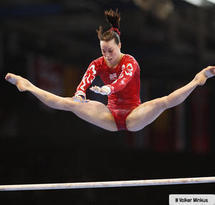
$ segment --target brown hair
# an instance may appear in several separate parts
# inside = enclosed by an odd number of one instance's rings
[[[105,13],[106,20],[111,26],[112,27],[108,30],[106,31],[102,31],[104,30],[102,26],[101,25],[97,31],[96,29],[98,36],[99,40],[102,41],[109,41],[113,39],[114,39],[117,45],[120,43],[120,34],[119,30],[120,26],[120,13],[119,13],[117,8],[116,11],[113,11],[112,9],[108,10],[105,10],[104,15]]]

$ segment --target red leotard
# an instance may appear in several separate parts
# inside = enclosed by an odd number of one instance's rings
[[[77,88],[76,95],[86,95],[86,90],[91,84],[97,75],[101,78],[105,85],[109,86],[112,92],[108,96],[108,104],[107,106],[111,112],[114,117],[118,130],[127,130],[126,125],[126,119],[130,112],[135,108],[141,103],[140,98],[140,68],[136,60],[132,56],[125,54],[116,68],[112,68],[108,67],[103,56],[91,62],[84,76],[83,77],[81,82]]]

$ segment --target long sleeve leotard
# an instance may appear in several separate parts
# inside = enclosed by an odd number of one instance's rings
[[[140,68],[136,60],[131,55],[125,54],[122,58],[119,64],[114,68],[108,67],[103,56],[91,62],[80,83],[77,88],[75,95],[81,95],[86,96],[86,92],[87,88],[91,85],[96,76],[100,76],[100,77],[106,86],[110,87],[111,92],[108,96],[108,104],[107,106],[110,110],[114,117],[119,130],[126,129],[126,121],[125,123],[126,118],[131,111],[141,103],[140,100]]]

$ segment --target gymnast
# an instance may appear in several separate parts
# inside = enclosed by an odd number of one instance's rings
[[[38,98],[41,102],[54,109],[63,110],[72,112],[80,118],[101,128],[111,131],[127,130],[135,132],[140,130],[155,120],[162,112],[183,102],[191,93],[196,87],[204,85],[207,79],[213,77],[215,74],[215,66],[209,66],[200,71],[194,78],[193,80],[183,87],[166,96],[155,99],[141,104],[140,97],[140,68],[135,58],[130,55],[121,52],[120,31],[120,15],[118,11],[108,10],[105,13],[106,20],[110,24],[111,28],[105,31],[101,25],[97,31],[98,39],[99,39],[102,56],[92,61],[77,88],[76,94],[72,97],[61,97],[48,92],[37,87],[23,77],[10,73],[7,74],[5,78],[10,83],[15,85],[20,92],[28,91]],[[108,104],[106,105],[97,101],[87,100],[86,97],[86,91],[92,83],[96,76],[100,76],[105,85],[101,87],[97,86],[90,87],[90,90],[99,94],[108,96]]]

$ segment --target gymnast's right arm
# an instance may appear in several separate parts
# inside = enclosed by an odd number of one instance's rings
[[[74,104],[74,101],[70,98],[62,97],[58,96],[46,91],[39,88],[32,84],[31,82],[24,78],[20,76],[10,73],[8,73],[5,78],[6,80],[17,87],[20,92],[28,91],[34,95],[36,97],[42,102],[48,106],[55,109],[62,110],[70,111],[71,109],[72,104]]]

